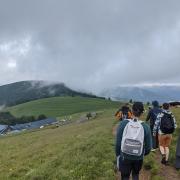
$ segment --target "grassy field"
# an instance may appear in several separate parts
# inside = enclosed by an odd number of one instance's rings
[[[0,138],[0,156],[1,161],[0,166],[0,179],[30,179],[47,180],[60,179],[65,180],[84,179],[88,180],[97,179],[103,179],[107,180],[114,179],[113,167],[114,153],[114,138],[112,134],[113,114],[116,109],[110,109],[99,115],[97,118],[82,124],[73,124],[53,129],[50,128],[33,132],[28,132],[21,134],[10,136]]]
[[[33,101],[15,106],[7,109],[5,110],[9,110],[12,114],[16,116],[31,115],[37,116],[41,114],[44,114],[49,117],[59,117],[67,115],[69,115],[82,112],[95,111],[111,108],[117,108],[119,107],[119,103],[101,99],[95,98],[71,97],[56,97],[52,98],[49,98]]]
[[[30,132],[26,132],[14,135],[5,136],[0,138],[0,180],[18,179],[22,180],[26,179],[31,180],[79,180],[83,179],[90,180],[94,179],[103,180],[114,180],[113,162],[115,158],[114,149],[114,138],[112,134],[112,128],[115,123],[114,114],[120,104],[116,102],[107,101],[96,99],[89,99],[73,98],[68,97],[67,99],[63,98],[53,98],[45,99],[24,104],[11,108],[11,111],[17,116],[29,113],[35,115],[41,113],[55,117],[59,116],[63,116],[63,110],[66,115],[75,113],[73,117],[79,117],[84,112],[101,110],[96,118],[81,124],[71,124],[57,128],[51,127],[44,129]],[[155,155],[152,152],[145,160],[145,166],[148,167],[152,174],[152,179],[162,179],[158,175],[159,166],[157,164]],[[173,142],[171,147],[170,160],[172,164],[174,164],[176,143],[177,137],[180,130],[179,127],[174,135]],[[174,108],[173,111],[176,117],[178,126],[180,127],[180,108]],[[54,110],[51,106],[52,106],[56,109]],[[143,117],[144,120],[146,114]]]

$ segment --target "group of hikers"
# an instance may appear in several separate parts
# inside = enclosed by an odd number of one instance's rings
[[[155,151],[158,147],[162,156],[161,163],[166,166],[170,165],[168,161],[169,157],[169,147],[171,143],[172,139],[172,135],[176,127],[177,127],[175,118],[173,114],[170,110],[170,106],[168,103],[164,103],[160,108],[158,101],[153,101],[152,104],[153,107],[149,107],[149,111],[146,118],[146,122],[142,121],[141,122],[141,117],[145,111],[144,106],[142,102],[133,102],[132,109],[126,104],[119,109],[114,116],[122,123],[119,123],[116,132],[116,148],[115,148],[117,160],[117,167],[121,174],[121,180],[129,180],[131,173],[133,180],[139,180],[139,173],[142,167],[143,163],[144,156],[148,155],[151,151]]]

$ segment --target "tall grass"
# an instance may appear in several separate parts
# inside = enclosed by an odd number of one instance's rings
[[[115,121],[113,116],[119,104],[110,102],[102,101],[104,102],[97,102],[96,107],[98,109],[106,109],[94,119],[81,124],[71,124],[61,127],[55,129],[50,127],[45,129],[31,132],[24,132],[24,133],[0,138],[0,179],[4,180],[11,179],[46,180],[58,179],[63,180],[76,180],[84,179],[88,180],[97,179],[109,180],[114,179],[113,162],[115,157],[114,148],[114,142],[115,140],[112,134],[112,127]],[[62,115],[59,111],[61,112],[60,107],[65,106],[64,111],[69,114],[69,103],[66,107],[66,99],[63,104],[60,97],[57,101],[54,99],[47,99],[40,101],[36,101],[29,104],[24,104],[25,108],[21,105],[11,110],[18,114],[22,113],[27,113],[29,107],[31,113],[37,113],[33,106],[40,109],[42,112],[46,112],[50,115],[54,113],[54,116],[58,116]],[[145,168],[151,171],[153,179],[162,179],[157,175],[160,167],[157,165],[155,154],[152,153],[145,158],[144,165]],[[179,129],[177,129],[173,139],[170,155],[170,159],[173,164],[175,156],[176,141]],[[82,99],[81,105],[77,105],[77,98],[71,108],[75,108],[75,110],[71,110],[70,113],[77,112],[83,107],[85,102]],[[177,123],[180,127],[180,109],[172,109],[177,119]],[[58,108],[54,111],[47,108],[52,105],[47,104],[55,103]],[[93,105],[92,100],[85,105],[89,104],[89,111]],[[116,108],[111,109],[109,108],[115,106]],[[141,118],[144,119],[146,114]],[[83,111],[87,110],[85,107]],[[71,102],[73,101],[70,97]]]
[[[1,161],[0,170],[0,179],[36,179],[40,180],[42,179],[46,180],[59,179],[65,180],[84,179],[88,180],[97,179],[103,179],[107,180],[114,179],[113,165],[114,155],[114,138],[112,135],[112,128],[113,118],[112,114],[114,113],[115,109],[111,110],[107,110],[96,118],[86,123],[69,125],[53,129],[48,129],[4,137],[0,139],[0,157]]]

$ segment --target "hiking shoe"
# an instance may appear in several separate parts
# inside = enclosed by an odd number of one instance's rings
[[[165,157],[162,157],[161,163],[165,165],[166,164],[166,160]]]

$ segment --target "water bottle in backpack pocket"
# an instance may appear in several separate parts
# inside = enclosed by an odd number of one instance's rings
[[[124,129],[122,138],[121,147],[121,151],[126,154],[131,155],[137,156],[141,156],[143,152],[144,142],[144,129],[140,121],[130,120],[129,121]]]

